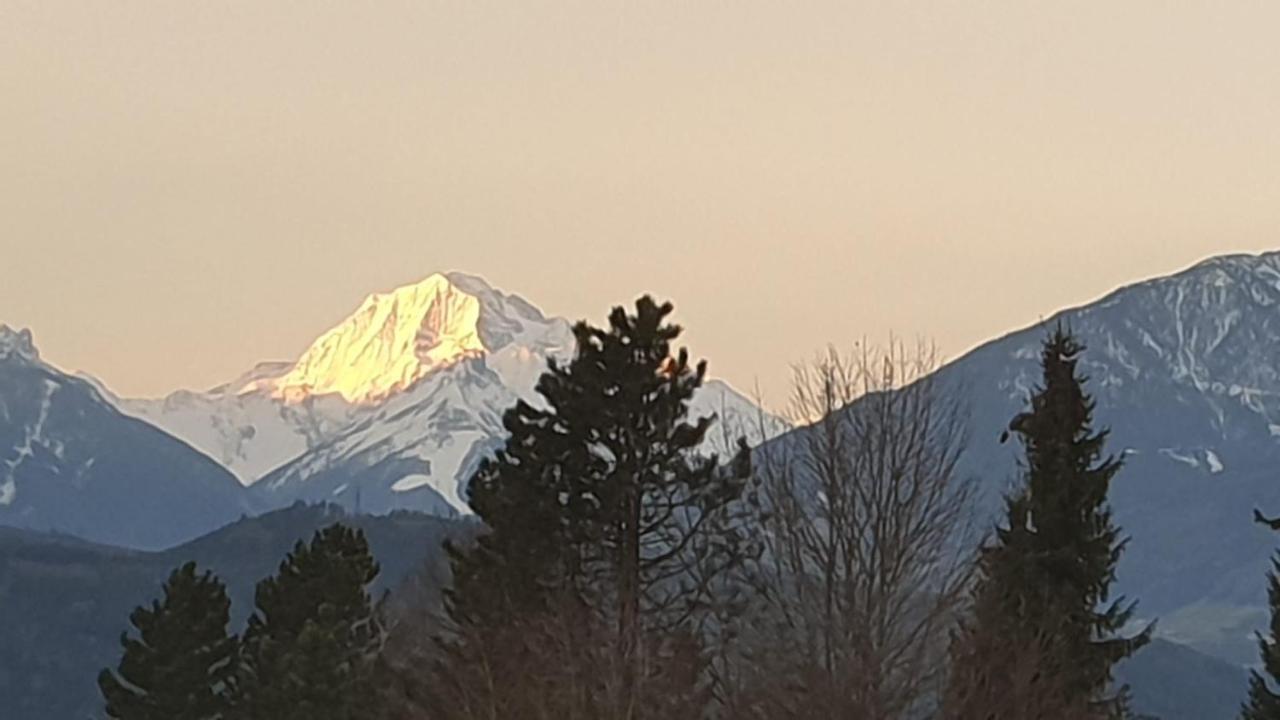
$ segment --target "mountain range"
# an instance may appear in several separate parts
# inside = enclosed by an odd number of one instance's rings
[[[0,524],[71,533],[92,541],[156,550],[196,537],[242,516],[303,503],[335,503],[365,514],[412,509],[446,517],[466,513],[465,482],[482,457],[503,440],[502,414],[519,399],[538,404],[535,382],[551,361],[567,361],[574,349],[571,323],[547,316],[522,298],[496,290],[476,276],[451,272],[366,298],[352,314],[321,335],[293,362],[263,362],[233,380],[203,392],[181,390],[159,399],[121,397],[91,375],[71,376],[40,360],[29,332],[0,327],[0,471]],[[751,440],[760,440],[757,406],[722,381],[712,379],[695,395],[694,415],[719,415],[725,428],[745,428]],[[706,450],[728,453],[731,443],[727,434],[712,432]],[[764,432],[782,432],[786,424],[768,415]]]
[[[90,383],[61,372],[41,360],[29,332],[0,327],[0,524],[39,529],[55,529],[101,542],[134,547],[166,547],[217,528],[252,510],[251,501],[233,475],[213,460],[151,424],[122,413]]]
[[[1116,593],[1137,601],[1140,621],[1157,621],[1157,635],[1242,665],[1257,662],[1255,631],[1267,626],[1266,572],[1280,536],[1251,519],[1255,507],[1270,515],[1280,514],[1280,253],[1215,257],[1177,274],[1124,286],[1096,302],[1061,312],[1036,325],[985,344],[942,368],[934,377],[940,389],[968,406],[969,444],[960,469],[976,479],[983,491],[983,522],[993,522],[1001,506],[999,500],[1018,476],[1019,446],[999,441],[1013,416],[1023,411],[1040,375],[1039,354],[1048,330],[1062,323],[1087,345],[1079,364],[1096,403],[1095,424],[1110,431],[1106,447],[1125,461],[1109,492],[1115,519],[1129,539],[1118,566]]]
[[[0,327],[0,525],[72,535],[129,553],[172,547],[236,521],[302,502],[329,503],[363,515],[409,510],[447,518],[466,514],[465,480],[477,462],[503,439],[501,415],[517,398],[536,403],[535,382],[549,361],[566,359],[572,351],[571,324],[469,275],[447,272],[367,299],[293,361],[266,362],[208,391],[180,391],[159,399],[119,397],[93,376],[67,374],[41,359],[29,332]],[[1267,625],[1266,570],[1280,536],[1251,520],[1253,509],[1280,515],[1280,253],[1215,257],[1173,275],[1138,282],[982,345],[941,367],[931,379],[967,409],[969,445],[959,469],[979,483],[979,526],[997,522],[1001,498],[1017,480],[1019,448],[1000,439],[1011,418],[1023,410],[1038,380],[1041,341],[1056,324],[1066,325],[1088,345],[1080,361],[1096,403],[1096,425],[1110,429],[1107,446],[1125,462],[1110,491],[1116,520],[1130,539],[1119,565],[1116,591],[1138,601],[1139,622],[1156,621],[1162,650],[1132,667],[1143,680],[1149,704],[1170,706],[1168,692],[1155,690],[1168,667],[1208,667],[1217,679],[1217,706],[1227,708],[1241,667],[1257,662],[1254,631]],[[717,414],[729,430],[765,428],[748,436],[751,443],[791,441],[793,431],[722,382],[711,380],[695,398],[695,415]],[[724,451],[731,433],[713,434],[706,449]]]

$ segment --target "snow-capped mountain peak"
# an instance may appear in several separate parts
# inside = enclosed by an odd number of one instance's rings
[[[572,329],[566,318],[548,317],[523,298],[497,290],[479,277],[454,272],[431,275],[416,283],[367,297],[349,317],[318,337],[296,362],[262,363],[236,379],[204,393],[180,391],[159,400],[111,399],[119,408],[155,424],[211,456],[234,473],[264,507],[285,506],[297,500],[340,503],[363,511],[382,512],[405,507],[441,513],[466,512],[464,486],[477,462],[500,443],[505,434],[501,416],[518,400],[541,402],[534,386],[551,359],[566,360],[575,350]],[[692,410],[697,417],[718,414],[727,427],[749,429],[756,408],[722,382],[712,381],[696,397]],[[708,441],[708,451],[729,452],[718,435]]]
[[[240,393],[261,392],[293,405],[313,396],[335,394],[354,405],[375,405],[413,386],[419,380],[468,358],[492,355],[512,344],[547,344],[546,337],[561,328],[523,300],[500,293],[478,278],[458,273],[436,273],[416,283],[368,296],[354,313],[317,339],[291,368],[279,376],[256,379],[241,388]],[[563,345],[563,336],[549,345]]]
[[[6,360],[12,358],[33,362],[39,360],[39,354],[33,340],[32,334],[29,329],[15,330],[4,324],[0,324],[0,360]]]
[[[275,397],[294,404],[312,395],[337,393],[350,403],[373,404],[405,389],[432,372],[487,351],[479,335],[480,299],[459,289],[443,274],[434,274],[420,282],[368,297],[350,317],[318,338],[291,369],[282,376],[250,385],[246,390],[267,390]]]

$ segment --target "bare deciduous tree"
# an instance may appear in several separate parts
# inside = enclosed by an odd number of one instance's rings
[[[758,451],[754,461],[760,509],[759,538],[765,550],[746,578],[754,594],[753,608],[739,634],[737,662],[718,662],[729,716],[770,719],[832,717],[883,720],[912,717],[935,703],[945,667],[948,634],[964,602],[971,566],[969,529],[971,483],[956,472],[964,441],[963,407],[940,391],[930,373],[938,366],[933,348],[893,342],[883,349],[860,348],[847,355],[833,349],[795,368],[790,416],[802,429]]]

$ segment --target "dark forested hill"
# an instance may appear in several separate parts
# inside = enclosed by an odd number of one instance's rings
[[[0,527],[0,718],[7,720],[77,720],[100,717],[100,703],[95,680],[99,669],[118,660],[118,635],[128,627],[128,612],[159,594],[161,584],[172,568],[190,559],[214,571],[228,584],[236,624],[241,623],[251,609],[254,584],[271,573],[296,541],[308,539],[315,530],[338,520],[363,528],[383,569],[375,589],[387,590],[440,556],[441,541],[450,533],[463,532],[467,524],[409,512],[380,516],[347,517],[333,507],[299,506],[243,520],[189,543],[161,552],[140,552],[93,544],[64,536]]]
[[[1118,681],[1130,685],[1134,710],[1141,715],[1167,720],[1231,720],[1239,716],[1240,708],[1246,696],[1248,676],[1246,670],[1183,645],[1157,639],[1119,666]]]

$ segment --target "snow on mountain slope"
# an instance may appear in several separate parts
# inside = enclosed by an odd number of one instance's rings
[[[481,459],[499,445],[504,435],[501,415],[519,399],[538,402],[531,383],[517,388],[508,384],[480,358],[472,358],[443,370],[388,401],[330,441],[266,476],[251,489],[265,506],[280,506],[300,499],[310,502],[333,502],[367,512],[381,513],[401,507],[448,515],[466,512],[464,484]],[[759,439],[757,409],[723,382],[709,381],[698,395],[690,411],[697,417],[716,415],[725,421],[725,428],[738,428],[751,441]],[[714,430],[707,439],[707,450],[728,457],[737,440]],[[779,420],[767,416],[765,429],[775,434],[784,430]]]
[[[206,392],[179,391],[160,399],[128,399],[109,395],[121,410],[145,419],[192,444],[231,470],[247,486],[279,467],[324,444],[375,414],[382,404],[426,378],[464,360],[482,357],[508,386],[530,389],[551,354],[567,353],[573,342],[567,321],[547,318],[522,299],[498,292],[474,276],[452,273],[433,275],[418,283],[368,297],[353,314],[317,339],[296,362],[263,363],[237,379]]]
[[[243,490],[224,469],[186,444],[143,422],[119,412],[88,382],[61,372],[41,360],[29,333],[0,325],[0,524],[32,529],[61,531],[98,542],[148,548],[162,548],[212,530],[253,509]]]
[[[384,512],[398,508],[411,508],[450,516],[465,508],[460,486],[484,452],[493,448],[503,435],[502,414],[518,397],[478,356],[453,365],[388,400],[329,441],[266,476],[251,489],[267,505],[282,505],[301,499],[311,502],[330,501],[368,512]]]
[[[970,441],[961,469],[979,479],[985,495],[984,517],[996,518],[1000,496],[1017,476],[1020,450],[1015,442],[1001,444],[998,439],[1039,381],[1039,348],[1048,328],[1061,321],[1079,335],[1088,346],[1080,365],[1097,404],[1095,422],[1112,430],[1107,447],[1127,460],[1110,491],[1116,519],[1131,540],[1118,567],[1119,592],[1140,601],[1139,614],[1160,620],[1158,629],[1168,637],[1237,663],[1249,663],[1257,657],[1251,631],[1265,625],[1265,573],[1280,536],[1252,522],[1252,507],[1280,515],[1280,253],[1213,258],[1177,274],[1126,286],[1089,305],[1063,311],[1043,323],[993,341],[952,362],[937,373],[938,386],[967,402]]]
[[[290,367],[287,363],[265,363],[236,381],[205,392],[178,391],[160,399],[125,399],[109,396],[122,411],[146,420],[189,443],[226,467],[246,486],[281,464],[299,456],[347,425],[358,410],[337,396],[312,396],[293,403],[284,403],[263,392],[240,392],[243,388],[266,377],[271,377]]]
[[[417,284],[403,287],[392,292],[369,296],[357,311],[343,323],[321,336],[286,374],[258,382],[249,387],[265,389],[274,397],[293,404],[316,395],[336,394],[353,404],[374,404],[404,390],[434,371],[453,364],[464,358],[482,355],[488,350],[480,341],[478,327],[481,311],[479,298],[460,291],[445,276],[436,274]]]
[[[518,399],[539,402],[533,387],[551,359],[568,360],[574,347],[570,324],[564,319],[547,317],[524,299],[495,290],[478,277],[459,273],[434,274],[420,282],[366,298],[353,314],[317,339],[295,363],[264,363],[240,378],[206,393],[178,392],[160,400],[114,399],[118,406],[188,441],[232,470],[264,507],[280,507],[300,500],[334,502],[373,513],[408,507],[446,515],[466,511],[462,486],[476,464],[504,435],[500,417]],[[694,412],[700,416],[716,413],[726,419],[726,427],[745,428],[748,436],[759,433],[756,407],[724,383],[713,380],[695,397]],[[707,444],[710,451],[728,452],[726,435],[714,431]],[[771,433],[783,427],[773,418],[766,419]]]

